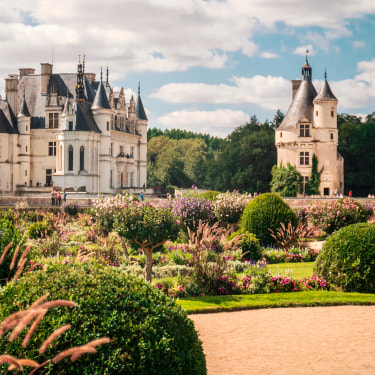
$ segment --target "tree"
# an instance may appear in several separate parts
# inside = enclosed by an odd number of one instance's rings
[[[272,192],[278,193],[283,197],[296,197],[301,190],[302,182],[302,175],[298,172],[296,168],[289,163],[287,163],[286,167],[281,163],[279,167],[275,164],[272,168],[272,179],[271,184]]]
[[[169,209],[159,208],[139,204],[136,201],[123,205],[123,209],[116,210],[115,224],[115,228],[118,234],[137,246],[145,252],[146,258],[145,280],[151,282],[152,277],[152,258],[153,250],[164,244],[168,240],[176,240],[179,232],[179,223]]]
[[[323,171],[324,167],[323,166],[319,172],[318,169],[318,160],[315,154],[313,154],[312,159],[312,168],[311,175],[308,181],[305,185],[305,193],[308,195],[319,195],[320,193],[319,186],[320,188],[321,180],[321,175]]]

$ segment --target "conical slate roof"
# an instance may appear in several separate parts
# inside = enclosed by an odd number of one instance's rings
[[[138,95],[136,109],[136,118],[139,119],[144,120],[148,120],[143,105],[140,95]]]
[[[107,96],[106,91],[102,82],[100,82],[94,101],[91,107],[91,109],[103,109],[101,108],[107,109],[111,109]]]
[[[18,116],[23,117],[31,117],[27,106],[26,101],[25,95],[24,94],[20,109]]]
[[[75,101],[76,115],[76,125],[75,130],[78,131],[90,131],[98,133],[102,133],[101,132],[96,123],[92,115],[91,111],[87,105],[83,107],[81,105],[78,99]]]
[[[297,122],[303,117],[307,117],[311,121],[313,121],[313,114],[314,112],[313,101],[317,94],[317,93],[311,81],[312,80],[302,80],[302,81],[288,110],[283,120],[277,130],[280,131],[280,130],[295,129]]]
[[[319,93],[315,98],[315,100],[334,101],[338,102],[337,101],[337,99],[333,94],[328,83],[327,79],[325,78],[323,85]]]

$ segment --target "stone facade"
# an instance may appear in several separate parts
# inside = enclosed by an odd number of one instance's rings
[[[317,93],[312,83],[312,70],[306,58],[306,62],[302,69],[302,80],[292,80],[292,102],[281,124],[276,127],[275,143],[277,150],[277,163],[285,165],[290,162],[303,176],[305,185],[311,175],[312,159],[314,153],[318,160],[318,170],[324,169],[321,176],[320,194],[324,196],[331,196],[335,194],[344,194],[344,161],[342,156],[337,153],[338,140],[337,119],[337,99],[333,94],[328,83],[326,75],[321,90]]]
[[[35,74],[35,69],[20,69],[18,75],[12,74],[6,79],[6,99],[0,101],[0,193],[16,194],[27,186],[53,186],[56,190],[77,191],[92,193],[115,193],[122,189],[146,186],[147,172],[147,132],[148,120],[141,100],[139,87],[137,99],[131,98],[127,105],[123,87],[119,93],[113,92],[108,80],[108,68],[106,81],[96,81],[96,74],[84,72],[84,62],[79,62],[77,73],[53,73],[53,66],[49,64],[41,64],[41,74]]]

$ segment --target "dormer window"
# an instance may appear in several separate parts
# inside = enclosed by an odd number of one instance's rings
[[[59,126],[59,113],[49,113],[48,119],[48,128],[52,129],[54,128],[58,128]]]
[[[310,137],[310,125],[308,124],[300,124],[300,137]]]

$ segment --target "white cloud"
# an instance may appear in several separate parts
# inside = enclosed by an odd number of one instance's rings
[[[231,86],[223,84],[217,85],[212,85],[201,83],[174,83],[163,86],[150,96],[170,103],[199,103],[230,104],[241,104],[245,103],[257,105],[262,108],[275,110],[281,107],[286,107],[290,99],[290,82],[281,77],[255,75],[255,76],[250,78],[240,77],[235,77],[232,79],[235,85]]]
[[[157,118],[157,123],[167,128],[179,128],[201,133],[207,133],[213,136],[221,137],[225,137],[231,133],[235,128],[250,121],[250,116],[242,111],[237,111],[226,109],[218,109],[214,111],[202,111],[183,109],[183,110],[172,112]]]
[[[358,49],[367,47],[366,46],[366,41],[362,41],[364,40],[360,41],[354,41],[353,44],[353,49]]]
[[[261,53],[261,57],[264,58],[270,59],[271,58],[277,58],[281,57],[276,53],[267,51],[265,51]]]
[[[315,53],[313,46],[310,44],[306,45],[303,45],[296,48],[293,52],[293,54],[302,55],[300,56],[305,56],[307,51],[309,51],[308,54],[310,55],[314,55]]]

